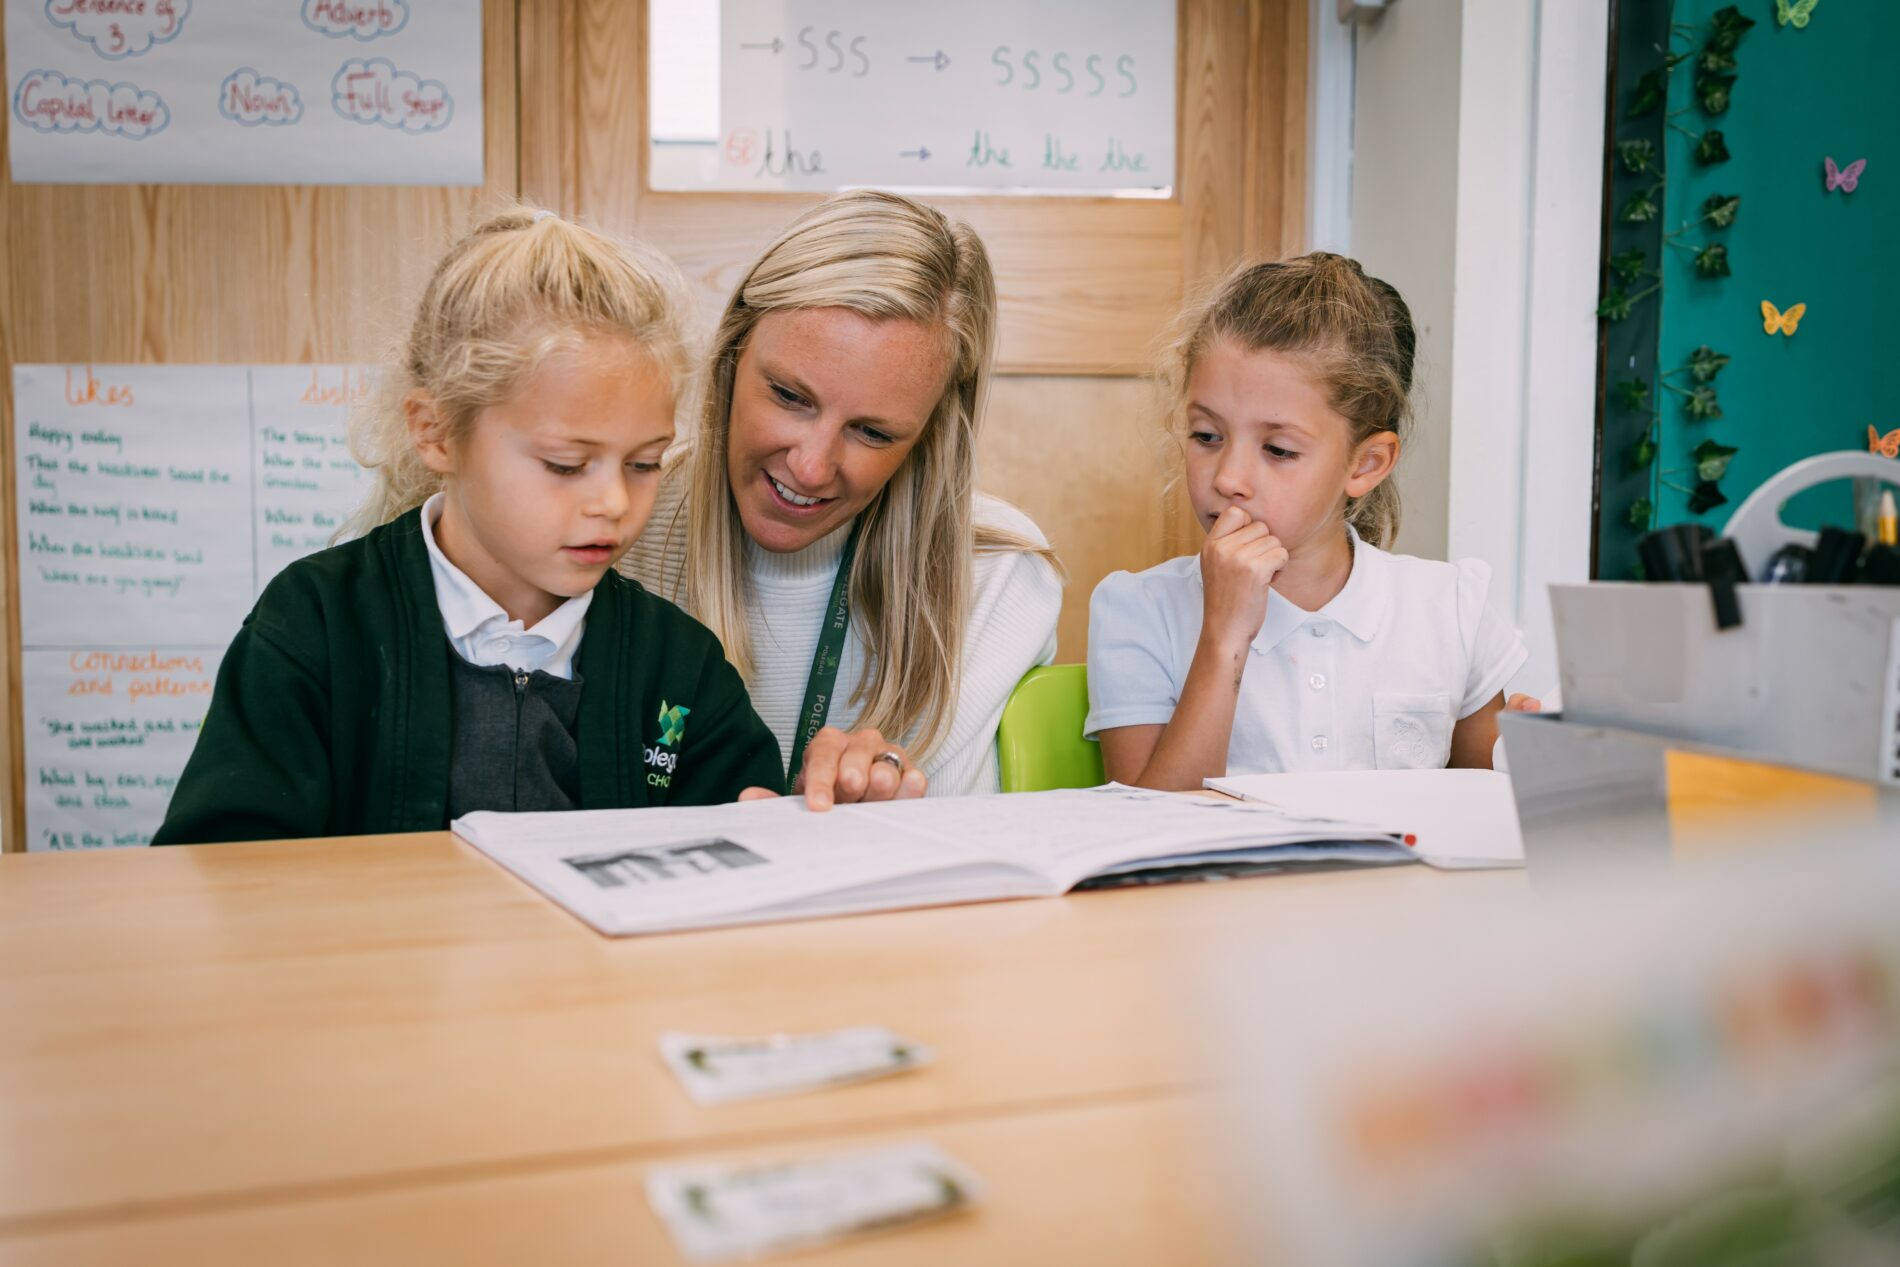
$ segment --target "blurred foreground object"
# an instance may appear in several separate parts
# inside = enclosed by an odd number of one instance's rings
[[[1403,918],[1267,932],[1219,946],[1210,1022],[1216,1048],[1232,1057],[1222,1121],[1232,1194],[1258,1261],[1436,1267],[1453,1264],[1857,1264],[1900,1260],[1900,854],[1868,840],[1763,854],[1669,875],[1610,867],[1591,885],[1418,908]]]

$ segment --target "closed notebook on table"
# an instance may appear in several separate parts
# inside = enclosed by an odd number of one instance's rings
[[[1206,780],[1208,787],[1250,802],[1273,806],[1289,813],[1317,816],[1347,816],[1405,836],[1421,862],[1443,869],[1478,869],[1522,867],[1524,850],[1510,776],[1497,771],[1472,769],[1440,770],[1379,770],[1241,775]]]

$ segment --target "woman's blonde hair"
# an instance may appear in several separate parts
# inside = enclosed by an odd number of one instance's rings
[[[375,486],[338,536],[357,536],[418,506],[441,486],[442,477],[424,465],[410,438],[405,403],[417,392],[430,396],[452,442],[464,435],[482,409],[508,401],[549,356],[592,337],[619,337],[639,346],[668,374],[677,396],[692,363],[681,324],[683,285],[676,268],[662,255],[641,245],[611,239],[545,211],[521,207],[490,216],[450,248],[434,269],[405,338],[383,373],[372,403],[351,421],[351,449],[358,462],[375,473]]]
[[[859,725],[910,739],[916,756],[939,742],[953,715],[975,549],[1046,550],[1032,542],[972,525],[977,430],[989,385],[996,319],[996,290],[984,246],[969,225],[903,197],[866,190],[834,196],[799,217],[766,250],[737,287],[714,334],[697,432],[686,455],[687,553],[686,606],[719,637],[730,660],[749,681],[754,668],[746,611],[750,588],[743,527],[729,485],[727,455],[735,374],[746,340],[764,313],[798,309],[840,307],[873,320],[917,320],[944,330],[947,366],[945,389],[913,450],[864,510],[849,587],[852,617],[870,652],[866,670],[850,698],[861,706]]]
[[[1327,388],[1330,406],[1350,423],[1353,446],[1384,430],[1397,434],[1402,446],[1409,432],[1416,335],[1409,308],[1394,287],[1365,273],[1359,262],[1330,253],[1318,252],[1281,261],[1238,266],[1220,279],[1206,295],[1186,308],[1168,336],[1160,372],[1172,432],[1184,433],[1188,384],[1200,356],[1218,339],[1231,339],[1248,351],[1269,350],[1303,357]],[[1401,507],[1397,484],[1389,476],[1362,498],[1348,499],[1347,518],[1365,541],[1385,547],[1398,534]]]

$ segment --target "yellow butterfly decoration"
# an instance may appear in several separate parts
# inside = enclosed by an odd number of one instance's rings
[[[1891,431],[1883,437],[1876,430],[1874,426],[1869,425],[1868,430],[1870,452],[1889,458],[1900,458],[1900,428]]]
[[[1778,310],[1771,301],[1763,300],[1761,304],[1765,333],[1771,336],[1778,332],[1791,336],[1795,334],[1799,324],[1807,309],[1806,303],[1797,303],[1784,312]]]
[[[1819,0],[1776,0],[1776,13],[1778,24],[1783,27],[1792,25],[1799,29],[1805,29]]]

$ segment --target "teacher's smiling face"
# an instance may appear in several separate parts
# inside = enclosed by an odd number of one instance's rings
[[[740,352],[733,383],[727,454],[728,481],[747,535],[762,548],[779,553],[800,550],[853,519],[894,475],[921,437],[944,392],[948,373],[948,342],[941,327],[902,318],[873,320],[845,308],[780,309],[761,315]]]

